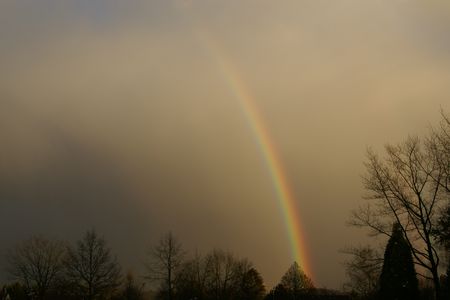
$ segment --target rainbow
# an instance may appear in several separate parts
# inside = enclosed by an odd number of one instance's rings
[[[288,180],[275,145],[267,128],[264,123],[264,120],[252,95],[246,85],[244,81],[239,74],[238,70],[222,51],[209,39],[203,38],[212,54],[220,70],[221,74],[227,82],[228,86],[241,106],[247,120],[269,171],[276,193],[279,205],[288,234],[291,247],[292,257],[302,268],[309,277],[313,279],[313,273],[309,263],[306,239],[300,219],[299,210],[296,204],[295,198],[288,183]]]

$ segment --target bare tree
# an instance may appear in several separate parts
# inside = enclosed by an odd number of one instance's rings
[[[60,273],[62,268],[62,260],[65,250],[65,248],[62,242],[49,240],[43,237],[35,236],[19,244],[8,253],[7,258],[9,264],[8,273],[15,279],[21,282],[34,297],[38,299],[43,299],[54,285],[56,281],[57,277]]]
[[[209,295],[211,295],[213,299],[233,299],[234,294],[239,291],[244,274],[252,268],[252,264],[248,260],[236,258],[232,253],[221,250],[215,249],[208,254],[205,258],[206,286]]]
[[[193,258],[189,259],[183,263],[180,267],[179,271],[177,272],[175,286],[176,284],[177,296],[180,299],[205,299],[207,292],[206,287],[207,279],[206,266],[206,262],[203,256],[197,251],[196,251]]]
[[[434,160],[441,166],[443,175],[443,180],[438,180],[434,177],[436,184],[441,184],[445,195],[446,200],[440,211],[440,215],[437,228],[435,232],[435,235],[443,250],[443,254],[447,261],[446,276],[447,280],[444,280],[444,290],[446,290],[447,298],[450,293],[450,116],[441,110],[442,120],[439,127],[433,129],[431,135],[427,141],[428,150],[432,155]]]
[[[99,237],[94,230],[86,232],[82,239],[77,242],[76,247],[69,247],[67,256],[65,262],[65,275],[69,285],[73,288],[75,294],[87,300],[100,299],[112,293],[118,287],[121,274],[120,267],[116,258],[111,255],[111,251],[106,245],[105,240]]]
[[[123,288],[114,298],[111,299],[116,300],[142,300],[144,299],[143,290],[142,292],[143,286],[144,285],[138,285],[136,281],[132,272],[128,272],[125,277],[125,280]]]
[[[421,275],[432,280],[434,285],[436,295],[439,300],[440,292],[440,283],[438,271],[439,257],[433,238],[436,227],[439,204],[442,199],[443,180],[446,178],[444,169],[440,164],[429,152],[424,150],[423,143],[419,138],[409,137],[406,142],[395,146],[390,145],[386,146],[386,156],[382,159],[371,150],[367,153],[366,172],[363,181],[367,194],[366,199],[371,201],[367,206],[352,213],[351,224],[356,226],[369,227],[372,234],[391,235],[390,229],[394,223],[398,223],[414,256],[415,262],[428,272]]]
[[[441,111],[442,119],[439,126],[437,128],[433,128],[430,135],[426,140],[427,149],[430,155],[440,169],[440,172],[435,173],[431,174],[436,183],[440,185],[445,193],[447,193],[447,201],[450,202],[450,132],[450,116],[446,115],[444,111]],[[439,175],[442,177],[441,179]]]
[[[351,256],[344,264],[349,281],[344,284],[344,289],[359,296],[361,299],[367,299],[375,294],[379,278],[383,264],[383,255],[377,250],[370,246],[361,246],[357,247],[351,247],[340,251]]]
[[[257,299],[261,298],[265,291],[262,279],[252,265],[247,259],[241,259],[226,251],[215,249],[203,256],[196,253],[194,257],[183,264],[177,273],[176,290],[177,299],[195,299],[214,300],[221,299],[225,300],[230,299]]]
[[[185,253],[184,252],[181,244],[170,231],[169,233],[161,237],[159,243],[149,251],[150,261],[146,264],[147,274],[146,278],[151,281],[159,282],[162,284],[161,289],[166,293],[169,300],[173,300],[175,277],[176,279],[175,273],[181,265]]]
[[[238,290],[238,293],[236,298],[240,299],[253,300],[262,300],[266,294],[266,290],[263,279],[259,272],[253,267],[247,271],[243,274],[240,286]]]
[[[427,149],[436,163],[436,164],[440,166],[442,175],[442,179],[438,178],[433,174],[433,178],[437,184],[440,184],[444,194],[445,202],[440,210],[440,216],[437,230],[435,231],[435,235],[443,247],[449,250],[450,248],[450,117],[448,116],[442,111],[442,120],[439,127],[433,129],[430,136],[427,140]]]

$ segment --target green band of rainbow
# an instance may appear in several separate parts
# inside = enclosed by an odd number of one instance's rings
[[[276,193],[291,245],[292,257],[303,269],[308,276],[313,277],[312,270],[309,264],[305,236],[302,230],[302,226],[298,209],[292,192],[289,186],[288,181],[274,143],[264,123],[261,115],[252,95],[246,87],[245,83],[239,75],[237,68],[226,57],[219,49],[212,44],[210,40],[207,43],[209,48],[212,52],[221,72],[234,96],[240,104],[258,145],[269,171]]]

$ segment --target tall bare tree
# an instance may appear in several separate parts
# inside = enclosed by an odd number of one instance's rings
[[[448,250],[450,250],[450,117],[442,111],[442,120],[439,127],[433,129],[431,134],[427,141],[427,146],[429,151],[433,158],[442,170],[442,179],[440,179],[435,176],[433,178],[437,184],[440,184],[442,188],[444,196],[446,200],[442,207],[437,229],[435,234],[442,246]]]
[[[361,246],[357,247],[350,247],[341,251],[343,253],[352,256],[344,264],[349,281],[344,284],[344,289],[354,294],[363,299],[367,299],[375,295],[378,282],[383,264],[383,256],[378,250],[370,246]]]
[[[63,243],[59,241],[49,240],[43,237],[35,236],[19,244],[14,248],[10,250],[7,256],[8,264],[8,273],[15,279],[21,282],[34,297],[38,299],[44,299],[50,290],[54,285],[58,276],[61,272],[62,266],[62,261],[65,250]]]
[[[176,282],[175,282],[177,293],[177,297],[180,299],[205,299],[206,295],[206,289],[207,275],[205,271],[205,267],[206,263],[204,257],[199,254],[201,253],[196,252],[193,258],[187,260],[181,265],[179,270],[176,275]]]
[[[93,230],[87,232],[82,239],[77,242],[76,247],[69,247],[67,256],[65,262],[65,276],[69,286],[73,287],[75,294],[86,300],[101,299],[111,294],[118,287],[121,274],[121,270],[116,258],[112,256],[111,251],[106,245],[105,240],[99,237],[95,231]]]
[[[435,173],[431,174],[436,183],[440,185],[445,193],[447,193],[447,201],[450,202],[450,180],[450,116],[446,115],[445,111],[441,111],[442,119],[439,126],[431,130],[431,134],[429,136],[426,140],[427,149],[435,163],[440,168],[440,172]],[[441,179],[439,175],[443,177]]]
[[[176,277],[175,274],[178,269],[181,265],[185,253],[182,248],[182,244],[177,240],[171,232],[169,232],[160,238],[160,242],[149,251],[149,261],[146,265],[147,271],[147,279],[151,281],[161,283],[161,289],[163,294],[167,294],[167,299],[172,300],[174,293],[174,285]]]
[[[259,299],[263,296],[265,289],[261,278],[256,270],[248,260],[238,258],[229,252],[217,249],[214,249],[204,256],[197,254],[191,259],[183,263],[180,269],[177,273],[176,290],[177,299],[194,299],[215,300],[220,299],[224,300],[235,299]]]
[[[205,258],[206,288],[212,299],[235,299],[235,295],[240,289],[240,285],[246,272],[247,272],[252,268],[252,264],[246,259],[240,259],[236,257],[230,252],[217,249],[215,249],[207,254]]]
[[[436,295],[439,300],[440,292],[440,283],[438,271],[439,257],[437,249],[433,239],[433,234],[436,229],[440,203],[443,199],[444,180],[446,180],[445,169],[426,148],[424,144],[419,138],[409,137],[404,143],[397,145],[386,145],[386,157],[381,158],[370,149],[367,154],[366,173],[363,179],[364,186],[367,192],[366,199],[371,201],[367,205],[352,213],[351,224],[370,228],[373,234],[391,235],[390,228],[394,223],[398,223],[414,256],[415,262],[429,272],[421,273],[422,276],[429,278],[433,281]]]

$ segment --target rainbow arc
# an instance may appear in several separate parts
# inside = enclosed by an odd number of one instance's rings
[[[269,171],[277,197],[281,213],[282,213],[291,246],[292,257],[303,269],[308,276],[313,278],[312,268],[309,263],[306,240],[299,212],[295,198],[289,185],[288,180],[274,142],[266,126],[253,96],[247,87],[238,70],[222,51],[209,39],[204,39],[220,70],[221,74],[226,81],[229,88],[240,105],[257,143]]]

